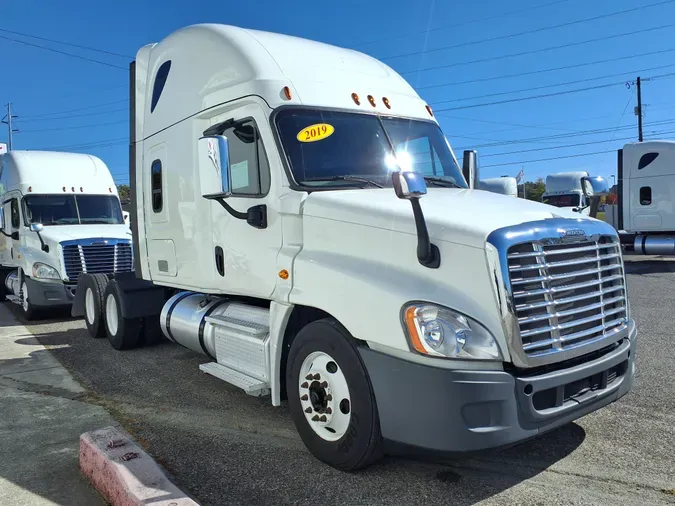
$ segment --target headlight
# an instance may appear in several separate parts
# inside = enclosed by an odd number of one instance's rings
[[[451,358],[497,360],[502,358],[501,354],[495,339],[487,329],[471,318],[446,308],[432,304],[412,304],[404,307],[404,319],[408,337],[414,349],[420,353],[431,356]]]
[[[60,280],[60,276],[57,270],[50,266],[39,262],[33,263],[33,278],[45,279],[49,279]]]

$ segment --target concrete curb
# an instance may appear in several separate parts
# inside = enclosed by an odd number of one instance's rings
[[[114,506],[136,506],[140,505],[167,506],[199,506],[195,502],[173,484],[169,480],[157,464],[133,439],[130,435],[121,429],[110,426],[105,428],[85,433],[80,436],[79,468],[82,472],[99,492]]]

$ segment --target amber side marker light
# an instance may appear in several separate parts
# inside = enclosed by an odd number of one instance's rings
[[[375,107],[376,106],[376,102],[373,96],[372,95],[368,95],[367,97],[369,102],[370,102],[371,106]]]
[[[284,94],[287,100],[291,100],[292,96],[290,88],[287,86],[286,85],[283,89]]]
[[[28,188],[28,192],[32,192],[32,186],[29,186]]]
[[[434,115],[430,106],[428,105],[425,106],[427,111],[432,118]]]
[[[383,97],[382,100],[387,109],[391,109],[390,101],[389,100],[387,97]]]
[[[358,94],[354,93],[352,93],[351,96],[353,100],[356,104],[356,105],[360,105],[360,100]]]
[[[281,279],[286,280],[289,278],[289,272],[286,270],[284,269],[280,271],[279,272],[278,274]]]
[[[415,307],[411,307],[406,310],[405,315],[405,320],[409,336],[410,336],[412,344],[415,350],[423,354],[427,354],[426,350],[421,341],[420,340],[415,322],[415,315],[417,308]]]

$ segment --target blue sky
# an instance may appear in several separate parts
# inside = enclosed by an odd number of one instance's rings
[[[285,33],[361,50],[385,61],[406,78],[432,106],[454,149],[478,148],[482,177],[517,174],[522,167],[528,180],[565,170],[585,170],[608,177],[615,173],[617,148],[637,138],[635,87],[623,84],[638,77],[653,78],[643,84],[644,126],[645,138],[675,138],[675,25],[675,0],[548,0],[445,2],[434,0],[393,0],[306,2],[259,0],[255,2],[188,2],[176,0],[120,0],[113,2],[27,0],[4,4],[0,22],[0,49],[2,57],[1,104],[12,102],[20,132],[14,135],[14,149],[57,149],[92,153],[106,161],[118,183],[128,182],[128,75],[124,69],[101,65],[3,39],[7,37],[76,54],[126,68],[130,59],[56,44],[3,31],[10,30],[132,56],[143,44],[158,41],[175,29],[193,23],[216,22]],[[548,27],[635,8],[640,10],[552,29]],[[6,125],[0,125],[0,142],[6,142]],[[516,99],[546,94],[556,95],[525,100]]]

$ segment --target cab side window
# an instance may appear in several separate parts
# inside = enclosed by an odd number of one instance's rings
[[[18,229],[20,226],[20,216],[19,205],[18,200],[15,198],[11,200],[10,208],[11,206],[11,224],[13,229]]]
[[[226,130],[224,134],[228,140],[229,157],[231,178],[231,191],[233,195],[246,196],[265,196],[270,190],[270,170],[265,150],[256,123],[251,119],[247,119]]]

